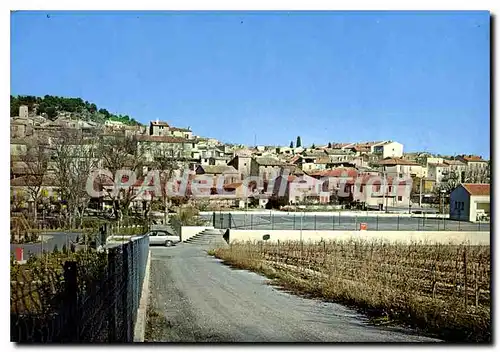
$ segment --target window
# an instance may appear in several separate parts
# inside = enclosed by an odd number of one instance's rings
[[[154,232],[150,232],[149,236],[151,237],[152,236],[157,236],[157,232],[153,231]]]
[[[398,196],[398,201],[402,201],[402,199],[403,201],[402,196]]]

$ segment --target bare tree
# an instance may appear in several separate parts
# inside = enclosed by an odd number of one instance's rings
[[[130,170],[137,176],[142,176],[143,166],[145,166],[145,159],[148,148],[138,148],[136,140],[134,138],[118,134],[110,136],[102,136],[100,140],[100,150],[102,158],[102,166],[109,171],[115,176],[119,170]],[[113,207],[116,219],[119,219],[121,212],[127,214],[129,207],[133,200],[138,196],[135,188],[132,184],[129,188],[122,190],[118,193],[108,189],[108,193],[113,202]]]
[[[74,224],[74,219],[78,220],[81,226],[84,214],[90,200],[90,196],[86,190],[86,184],[89,174],[99,165],[98,144],[95,138],[86,138],[78,131],[64,130],[56,140],[53,147],[55,166],[57,174],[56,181],[62,201],[66,203],[67,211],[67,219],[71,228]]]
[[[30,140],[27,146],[26,153],[21,156],[21,160],[24,162],[26,169],[25,184],[29,199],[33,202],[33,212],[34,220],[36,223],[37,217],[37,210],[41,197],[41,191],[45,177],[47,173],[50,156],[47,143],[40,138],[35,138]]]
[[[488,161],[488,164],[482,167],[476,166],[468,166],[466,171],[465,174],[465,182],[468,183],[490,183],[490,165]]]
[[[184,150],[181,144],[165,144],[163,143],[151,149],[153,155],[153,166],[158,170],[160,179],[161,189],[161,198],[164,210],[164,222],[167,223],[168,213],[168,192],[167,185],[169,181],[171,181],[176,171],[185,168],[187,165],[184,158]]]

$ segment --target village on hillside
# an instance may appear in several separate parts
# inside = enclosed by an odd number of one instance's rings
[[[186,203],[193,204],[204,210],[268,208],[294,210],[297,206],[318,209],[355,209],[402,212],[430,212],[449,213],[450,217],[468,221],[487,220],[490,212],[489,202],[470,202],[470,196],[489,194],[490,171],[489,161],[475,155],[462,155],[446,156],[427,153],[405,153],[403,143],[396,141],[362,141],[347,143],[331,142],[326,145],[303,146],[300,136],[288,146],[246,146],[222,143],[216,139],[196,135],[190,128],[176,127],[158,119],[151,121],[148,126],[125,124],[119,121],[107,120],[103,123],[80,119],[72,113],[61,113],[51,120],[27,106],[20,106],[18,116],[11,117],[11,212],[42,215],[48,219],[77,211],[82,217],[89,209],[97,211],[119,207],[138,212]],[[162,170],[161,176],[165,183],[180,171],[189,173],[188,182],[194,184],[198,176],[213,178],[213,185],[200,195],[193,197],[189,185],[183,197],[169,197],[153,196],[147,192],[138,192],[148,170]],[[114,197],[110,193],[98,198],[91,198],[85,191],[85,178],[95,167],[115,171],[127,168],[135,173],[137,180],[124,194]],[[366,187],[377,176],[389,183],[398,178],[410,180],[394,186],[410,188],[409,192],[387,189],[381,192],[381,184],[376,182],[374,188]],[[105,190],[110,189],[113,182],[109,179],[98,186]],[[221,179],[223,192],[217,192],[216,183]],[[465,195],[461,192],[452,193],[457,188],[466,189]],[[278,187],[284,187],[286,192],[276,193]],[[464,212],[464,203],[471,206]],[[249,177],[259,181],[246,182]]]

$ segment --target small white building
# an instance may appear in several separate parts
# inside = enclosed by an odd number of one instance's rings
[[[475,222],[479,220],[483,216],[490,217],[490,184],[477,184],[463,183],[453,190],[450,195],[450,219]]]
[[[401,158],[403,155],[403,144],[393,141],[385,141],[380,144],[378,144],[371,146],[370,145],[372,154],[373,153],[377,153],[381,154],[383,159],[390,157],[393,158]]]

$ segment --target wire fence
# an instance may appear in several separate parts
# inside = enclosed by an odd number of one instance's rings
[[[101,252],[93,250],[83,250],[72,253],[52,253],[47,257],[36,257],[27,263],[22,265],[15,262],[11,264],[11,341],[29,343],[38,342],[132,342],[135,321],[141,295],[149,249],[149,237],[143,236],[123,244],[118,244]]]
[[[276,213],[262,214],[242,213],[238,214],[213,212],[211,216],[211,223],[215,228],[224,229],[229,228],[233,229],[286,230],[335,230],[354,231],[363,229],[371,231],[490,231],[490,222],[471,222],[449,219],[443,216],[413,216],[397,215],[387,216],[375,214],[366,214],[344,215],[337,213],[314,215],[303,213]]]

